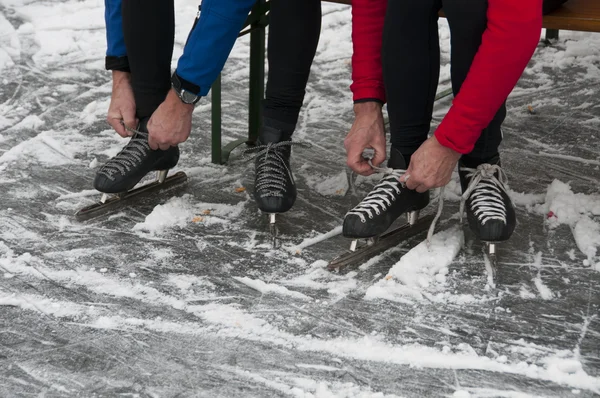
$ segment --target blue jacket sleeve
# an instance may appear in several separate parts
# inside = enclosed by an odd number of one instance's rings
[[[203,0],[200,17],[190,36],[183,53],[179,60],[176,72],[182,83],[183,88],[201,96],[207,95],[213,82],[221,71],[228,57],[238,35],[249,12],[256,0]]]
[[[127,55],[122,27],[122,21],[121,6],[122,0],[105,0],[105,17],[107,41],[107,50],[106,55],[113,57],[123,57]]]

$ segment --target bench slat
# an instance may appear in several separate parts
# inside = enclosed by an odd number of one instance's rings
[[[544,27],[548,29],[571,30],[577,31],[600,32],[600,3],[596,0],[569,0],[560,8],[544,17]]]

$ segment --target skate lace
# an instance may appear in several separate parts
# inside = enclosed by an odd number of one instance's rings
[[[506,214],[507,210],[502,196],[502,192],[507,194],[506,187],[508,179],[505,173],[499,165],[481,164],[476,169],[463,167],[460,169],[468,172],[467,177],[472,178],[461,198],[460,209],[461,219],[463,214],[466,201],[471,197],[471,206],[475,215],[484,225],[487,221],[494,220],[499,220],[506,224]],[[495,176],[497,171],[498,177]]]
[[[142,132],[125,126],[125,130],[132,132],[134,134],[128,143],[116,156],[111,159],[100,169],[98,173],[104,175],[113,182],[115,179],[115,175],[119,173],[124,176],[128,172],[134,167],[140,164],[150,149],[148,142],[148,133]]]
[[[287,191],[286,187],[287,175],[292,184],[295,184],[292,174],[285,161],[283,151],[284,147],[298,146],[308,148],[312,146],[308,143],[296,141],[282,141],[277,143],[269,143],[265,145],[259,145],[244,151],[244,155],[250,153],[254,153],[252,160],[262,157],[259,161],[256,170],[256,181],[255,190],[262,197],[283,197],[283,194]]]
[[[399,179],[407,171],[403,169],[381,168],[373,165],[369,159],[369,165],[377,172],[383,172],[384,176],[380,181],[371,191],[359,204],[349,211],[346,215],[357,215],[362,223],[366,223],[366,215],[371,219],[376,215],[380,215],[382,211],[386,211],[401,192],[399,188]]]
[[[400,190],[398,187],[399,179],[406,174],[406,170],[402,169],[382,168],[374,166],[369,159],[369,165],[377,172],[384,172],[384,176],[363,201],[346,214],[354,214],[359,216],[362,223],[366,222],[365,213],[371,220],[373,217],[372,211],[378,216],[381,211],[385,211],[391,205],[391,201],[395,201],[396,197],[394,193],[400,195]],[[435,216],[430,225],[427,236],[427,243],[429,244],[434,233],[436,225],[443,211],[444,195],[445,186],[440,188],[438,202],[438,208]],[[408,174],[406,180],[411,177]],[[399,184],[404,187],[404,183]]]

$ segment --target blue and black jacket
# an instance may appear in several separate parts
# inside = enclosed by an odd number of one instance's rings
[[[203,0],[200,16],[192,31],[184,48],[183,54],[179,59],[176,72],[185,90],[201,96],[206,96],[212,84],[222,69],[249,12],[256,0]],[[106,69],[128,71],[127,54],[122,27],[121,0],[105,0],[105,16],[107,37]]]

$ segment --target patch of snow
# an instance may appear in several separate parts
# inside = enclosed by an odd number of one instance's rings
[[[300,292],[292,291],[282,286],[275,284],[270,283],[266,283],[262,281],[257,279],[253,279],[246,277],[232,277],[236,280],[253,289],[258,291],[263,294],[267,294],[271,293],[279,295],[288,296],[302,300],[312,300],[312,298],[301,293]]]
[[[416,246],[403,256],[390,270],[387,276],[368,289],[365,295],[366,299],[380,298],[404,301],[402,297],[408,297],[420,299],[424,298],[424,292],[433,285],[444,285],[449,266],[464,244],[464,236],[461,228],[453,227],[433,235],[430,245],[425,241]]]

